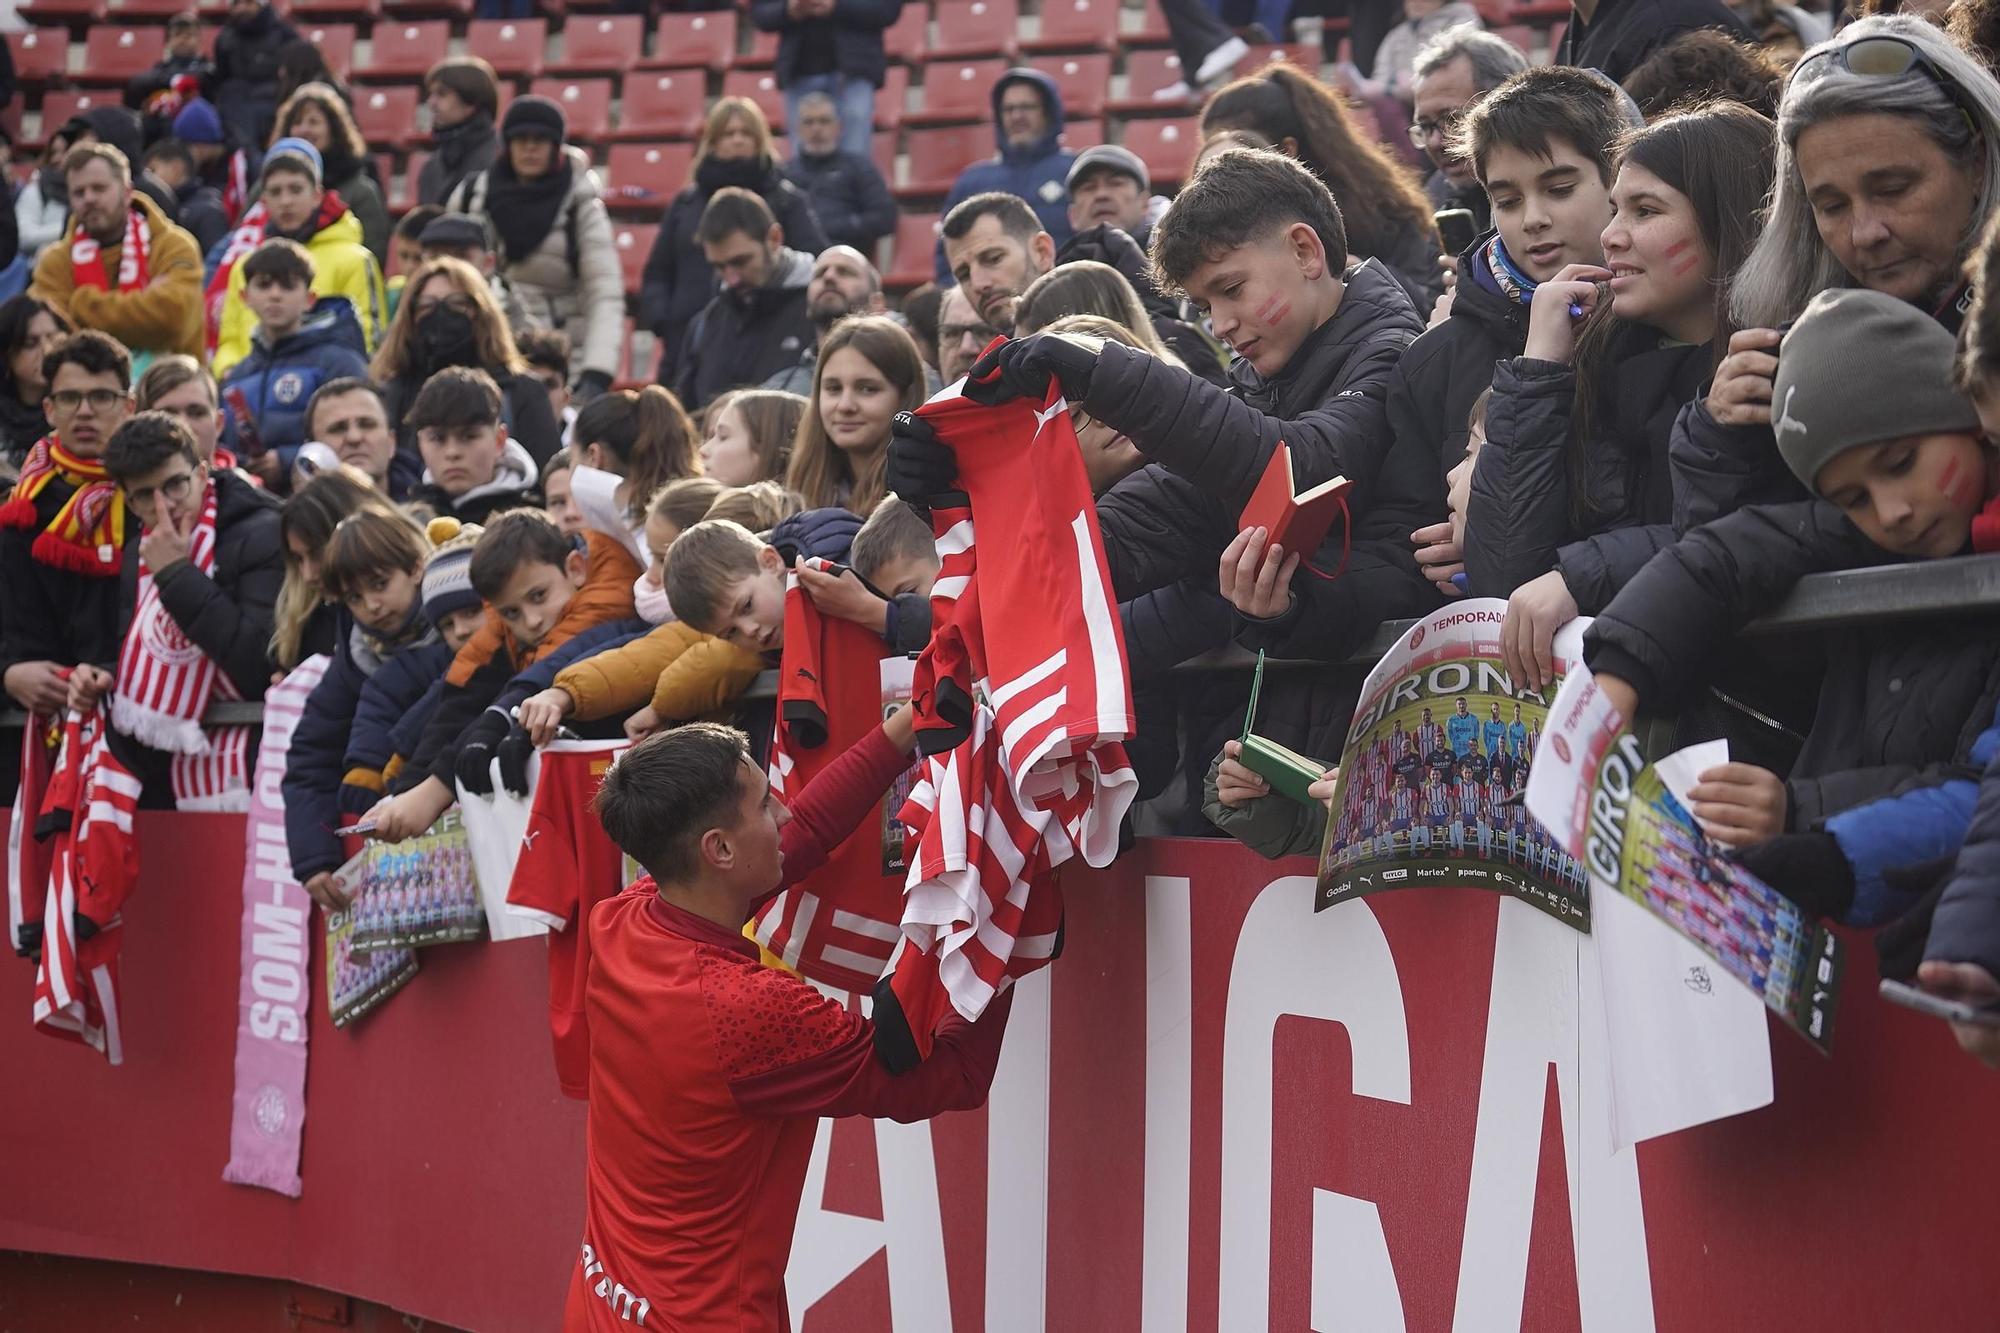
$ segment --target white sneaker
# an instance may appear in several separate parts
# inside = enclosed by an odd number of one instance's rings
[[[1153,100],[1159,102],[1188,101],[1193,97],[1193,89],[1187,81],[1181,80],[1157,90],[1152,96]]]
[[[1248,44],[1238,37],[1232,36],[1203,59],[1193,81],[1198,85],[1203,85],[1230,72],[1238,61],[1250,52]]]

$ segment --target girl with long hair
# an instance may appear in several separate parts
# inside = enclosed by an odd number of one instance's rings
[[[725,394],[710,405],[705,414],[709,427],[698,451],[703,471],[726,486],[737,487],[785,476],[793,442],[808,404],[803,396],[778,390],[752,389]]]
[[[30,447],[51,430],[42,404],[48,388],[42,372],[43,354],[55,341],[73,329],[61,311],[39,299],[22,294],[0,305],[0,404],[0,473],[10,480],[16,477]]]
[[[586,526],[620,540],[641,564],[649,558],[645,529],[647,501],[666,483],[701,473],[693,425],[676,396],[658,385],[648,385],[638,391],[609,391],[583,407],[572,426],[570,494]]]
[[[359,470],[343,465],[316,475],[286,499],[280,511],[280,530],[284,548],[285,575],[276,604],[270,654],[280,672],[287,672],[312,654],[333,652],[344,633],[336,606],[328,601],[321,579],[321,565],[335,529],[342,520],[365,509],[397,514],[397,509]]]
[[[273,140],[294,137],[312,143],[321,153],[323,181],[327,189],[336,192],[361,224],[363,245],[385,266],[392,225],[379,187],[370,175],[366,143],[346,103],[335,88],[324,82],[307,82],[296,89],[278,109]]]
[[[1096,315],[1121,326],[1132,336],[1119,340],[1166,360],[1170,356],[1130,281],[1114,267],[1094,261],[1079,260],[1057,266],[1033,281],[1019,299],[1015,313],[1015,337],[1023,337],[1039,331],[1068,315]]]
[[[799,426],[785,485],[803,496],[808,508],[844,507],[866,518],[886,493],[885,466],[892,421],[897,412],[915,410],[927,394],[922,360],[909,333],[893,320],[879,316],[855,316],[839,322],[821,343],[808,409]]]

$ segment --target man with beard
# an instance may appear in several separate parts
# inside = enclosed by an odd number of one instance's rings
[[[822,252],[813,262],[807,289],[806,309],[814,330],[814,342],[801,355],[797,363],[770,376],[761,387],[810,396],[819,346],[831,329],[843,319],[855,314],[881,314],[884,310],[879,273],[863,254],[850,246],[836,245]]]
[[[1056,243],[1030,206],[1017,196],[997,191],[972,196],[950,210],[942,223],[941,240],[952,277],[969,298],[980,319],[1001,333],[1013,333],[1015,305],[1028,286],[1054,266]]]
[[[1528,65],[1524,56],[1507,40],[1472,27],[1458,27],[1440,35],[1418,52],[1414,62],[1414,115],[1410,130],[1412,142],[1425,153],[1435,169],[1425,182],[1425,190],[1436,209],[1465,208],[1473,213],[1477,232],[1483,235],[1490,227],[1490,205],[1469,158],[1450,152],[1464,110]]]
[[[806,300],[814,262],[807,254],[786,247],[784,231],[761,196],[736,186],[717,190],[703,211],[696,236],[721,288],[691,322],[675,390],[689,411],[698,410],[725,390],[747,384],[760,384],[781,368],[793,363],[817,338]]]
[[[152,200],[134,189],[129,159],[116,147],[98,141],[73,147],[62,163],[72,216],[64,236],[41,252],[28,294],[65,313],[75,326],[107,332],[133,352],[203,354],[201,254],[192,235],[171,223]]]

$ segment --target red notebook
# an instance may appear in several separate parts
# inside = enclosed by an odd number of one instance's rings
[[[1289,446],[1280,441],[1240,518],[1239,530],[1262,526],[1270,532],[1269,540],[1289,552],[1299,552],[1309,558],[1323,543],[1336,518],[1343,512],[1343,496],[1352,483],[1339,475],[1301,494],[1295,491]]]

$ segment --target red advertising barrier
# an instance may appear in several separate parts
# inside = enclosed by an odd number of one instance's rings
[[[1021,994],[990,1107],[917,1127],[849,1121],[822,1128],[788,1277],[795,1319],[806,1333],[864,1330],[1491,1329],[1990,1329],[2000,1302],[1989,1199],[2000,1160],[2000,1083],[1957,1054],[1942,1024],[1880,1005],[1860,946],[1831,1061],[1774,1029],[1775,1106],[1613,1154],[1602,1106],[1578,1092],[1576,949],[1545,916],[1474,890],[1379,895],[1314,915],[1309,882],[1227,843],[1148,841],[1108,872],[1069,876],[1066,954]],[[127,1064],[31,1032],[29,965],[16,962],[0,1018],[0,1156],[0,1247],[279,1277],[341,1290],[473,1330],[554,1329],[579,1241],[583,1109],[556,1094],[545,1019],[544,945],[537,941],[432,948],[413,984],[349,1032],[332,1030],[315,995],[301,1200],[225,1184],[241,904],[241,819],[178,815],[141,818],[144,864],[124,951]]]

